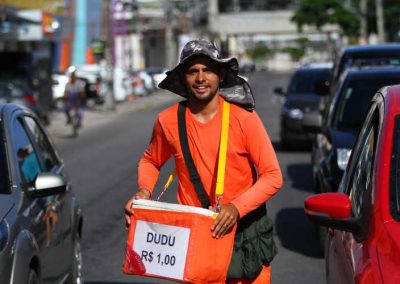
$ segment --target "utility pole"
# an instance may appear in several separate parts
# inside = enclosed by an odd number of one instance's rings
[[[168,68],[171,68],[176,64],[177,60],[176,49],[177,51],[176,39],[175,35],[176,21],[175,12],[173,3],[169,0],[165,0],[164,4],[164,8],[166,12],[166,24],[165,29],[166,51],[166,64]]]
[[[368,29],[367,20],[367,0],[361,0],[360,3],[360,40],[362,44],[364,44],[368,43],[368,34],[367,27]]]
[[[106,110],[114,111],[116,109],[115,104],[115,100],[113,90],[113,72],[114,74],[113,65],[113,41],[111,27],[113,14],[109,12],[113,12],[113,0],[103,0],[102,6],[103,12],[103,38],[105,42],[105,57],[102,63],[103,75],[104,73],[105,82],[106,83],[102,85],[105,87],[105,106]]]
[[[376,8],[377,26],[379,42],[382,43],[386,42],[385,30],[384,13],[383,4],[382,0],[375,0]]]

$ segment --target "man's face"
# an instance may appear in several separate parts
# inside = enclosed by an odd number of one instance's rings
[[[183,67],[183,71],[186,87],[189,92],[189,96],[200,101],[209,101],[218,93],[221,75],[220,69],[218,63],[204,56],[196,56],[188,61]]]

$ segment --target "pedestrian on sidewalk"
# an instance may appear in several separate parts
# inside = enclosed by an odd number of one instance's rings
[[[272,222],[267,216],[265,204],[282,187],[282,176],[273,146],[261,120],[254,109],[254,99],[248,83],[238,75],[238,63],[236,58],[222,58],[221,53],[213,43],[207,40],[195,40],[187,43],[181,52],[179,65],[166,73],[167,77],[159,84],[160,88],[168,90],[185,98],[185,111],[187,135],[190,152],[204,188],[207,193],[210,209],[215,210],[218,203],[215,197],[219,146],[222,120],[222,107],[224,100],[230,104],[229,132],[225,176],[225,188],[218,217],[211,228],[211,234],[216,238],[222,238],[238,222],[235,240],[235,247],[241,247],[243,239],[249,234],[256,237],[249,239],[254,250],[250,254],[251,259],[243,258],[243,254],[237,255],[233,254],[227,277],[227,283],[270,283],[270,263],[277,251],[272,235]],[[159,113],[155,122],[150,143],[138,164],[138,192],[133,195],[133,199],[150,199],[159,175],[160,169],[172,156],[174,157],[178,181],[177,197],[180,204],[202,207],[190,178],[180,144],[177,115],[179,102]],[[129,225],[132,199],[125,206],[126,220]]]

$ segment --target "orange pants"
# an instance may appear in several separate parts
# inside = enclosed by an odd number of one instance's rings
[[[256,278],[252,279],[230,279],[226,281],[226,284],[270,284],[271,282],[271,269],[270,265],[266,266],[263,266],[263,268],[260,273]]]

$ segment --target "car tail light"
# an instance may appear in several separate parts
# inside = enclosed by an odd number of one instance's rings
[[[33,96],[31,95],[26,96],[24,97],[24,101],[30,103],[35,104],[37,103],[37,99]]]

